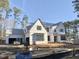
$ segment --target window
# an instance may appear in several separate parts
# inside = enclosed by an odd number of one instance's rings
[[[47,32],[49,32],[49,28],[45,28],[47,29]]]
[[[37,26],[37,30],[41,30],[41,26]]]
[[[57,42],[57,36],[54,36],[54,42]]]
[[[33,36],[33,41],[44,41],[44,34],[42,33],[34,33]]]
[[[61,35],[61,40],[66,40],[66,39],[65,35]]]
[[[50,41],[50,36],[48,36],[48,41]]]
[[[56,29],[53,31],[56,32]]]
[[[60,32],[63,32],[63,29],[60,29]]]

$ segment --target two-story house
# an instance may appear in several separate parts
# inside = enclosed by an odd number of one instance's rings
[[[51,42],[66,42],[67,41],[65,37],[65,28],[62,22],[58,22],[60,23],[54,24],[49,28],[48,36],[49,38],[50,43]]]
[[[33,44],[46,43],[49,41],[50,42],[67,42],[66,38],[65,37],[65,28],[62,22],[55,24],[42,22],[39,18],[35,23],[33,23],[28,26],[27,25],[26,32],[26,41],[30,42],[29,43],[29,44]]]
[[[26,32],[26,41],[28,41],[30,45],[35,44],[47,44],[48,42],[47,36],[48,37],[47,31],[42,22],[39,18],[36,22],[28,26],[27,25]]]

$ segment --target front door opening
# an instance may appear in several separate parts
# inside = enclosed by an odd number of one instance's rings
[[[28,47],[29,43],[29,37],[27,37],[26,40],[26,44]]]
[[[57,42],[57,36],[54,36],[54,42]]]
[[[48,41],[50,41],[50,36],[48,36]]]

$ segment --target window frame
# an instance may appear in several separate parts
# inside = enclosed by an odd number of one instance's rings
[[[61,35],[61,40],[66,40],[66,39],[65,35]]]
[[[38,25],[37,28],[37,30],[41,30],[42,29],[41,26]]]
[[[42,33],[34,33],[33,36],[34,34],[33,39],[33,41],[44,41],[44,34]]]
[[[60,32],[64,32],[64,29],[60,29]]]

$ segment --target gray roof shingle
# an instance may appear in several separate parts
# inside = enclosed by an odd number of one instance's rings
[[[13,29],[12,32],[13,35],[24,35],[24,33],[23,29]]]

